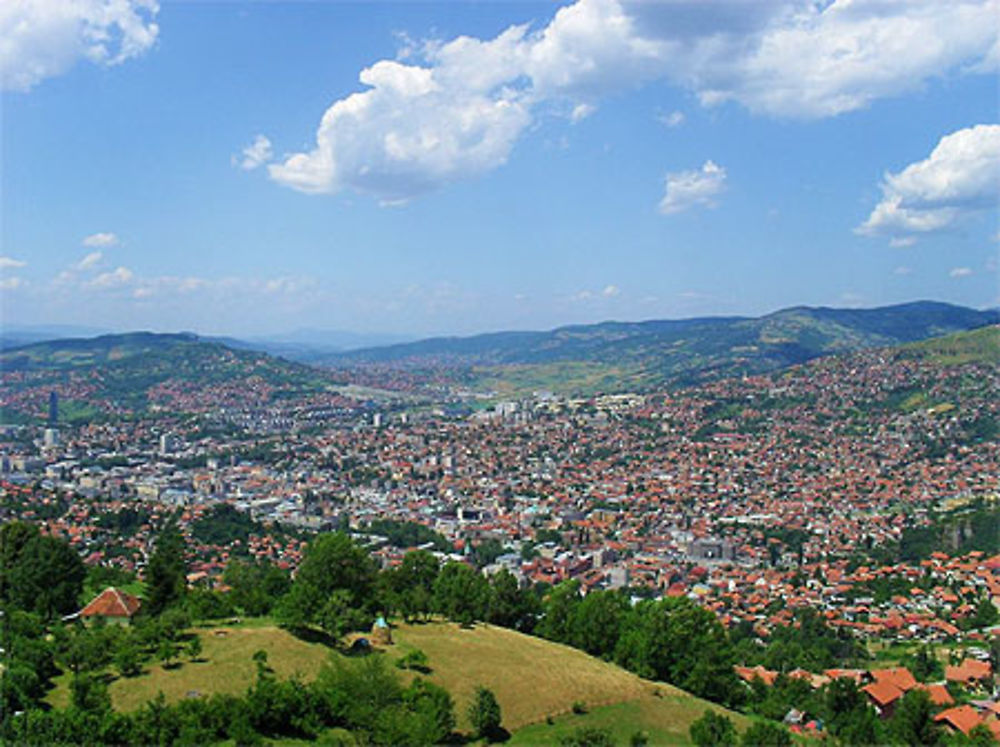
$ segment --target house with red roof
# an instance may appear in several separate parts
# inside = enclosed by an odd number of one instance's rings
[[[957,732],[968,735],[971,730],[983,722],[982,719],[973,707],[967,704],[948,709],[938,714],[934,717],[935,721],[942,724],[952,733]]]
[[[92,621],[100,618],[109,623],[128,624],[141,608],[141,601],[138,597],[113,587],[108,587],[79,612],[79,616],[86,621]]]

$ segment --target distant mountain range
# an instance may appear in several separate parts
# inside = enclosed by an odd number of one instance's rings
[[[546,332],[504,332],[464,337],[443,337],[324,356],[313,362],[342,367],[367,363],[444,364],[478,366],[548,364],[564,362],[591,362],[638,368],[663,380],[671,380],[768,371],[803,362],[826,354],[897,345],[1000,323],[1000,310],[981,311],[939,302],[922,301],[872,309],[839,309],[819,307],[792,307],[760,317],[717,317],[636,322],[610,322],[562,327]]]
[[[201,340],[220,342],[230,348],[260,351],[303,362],[307,362],[318,357],[352,350],[412,341],[415,337],[406,335],[371,333],[359,333],[350,331],[303,328],[288,333],[240,338],[228,336],[197,335]],[[0,350],[6,350],[40,342],[73,339],[85,339],[115,334],[106,329],[69,325],[37,325],[8,327],[0,330]]]
[[[283,355],[315,365],[338,368],[377,363],[419,367],[443,365],[476,369],[468,382],[493,388],[498,378],[518,376],[525,388],[551,382],[561,389],[609,389],[692,382],[724,376],[768,372],[830,354],[905,344],[1000,323],[1000,310],[981,311],[943,303],[925,301],[872,309],[794,307],[760,317],[718,317],[566,326],[549,331],[504,332],[464,337],[443,337],[337,353],[318,354],[314,349],[300,358],[291,348]],[[277,352],[264,344],[227,338],[203,338],[193,334],[132,333],[36,343],[0,352],[0,367],[6,370],[65,370],[91,366],[111,366],[123,379],[138,375],[144,367],[156,368],[160,376],[183,372],[186,377],[197,380],[200,371],[217,380],[232,371],[245,375],[255,370],[274,380],[303,380],[309,368],[264,354]],[[963,352],[971,345],[979,356],[988,355],[996,335],[980,334],[961,344]],[[947,359],[955,345],[947,343],[914,349],[912,354]],[[576,384],[586,378],[587,387]]]

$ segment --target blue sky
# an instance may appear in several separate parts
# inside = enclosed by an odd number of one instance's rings
[[[3,326],[67,323],[110,328],[264,335],[305,327],[419,335],[552,326],[603,320],[763,313],[790,305],[874,306],[929,297],[977,307],[997,305],[997,204],[1000,163],[997,80],[997,0],[804,2],[798,0],[520,3],[270,3],[83,0],[71,8],[41,0],[17,0],[0,11],[2,194],[0,198],[0,307]]]

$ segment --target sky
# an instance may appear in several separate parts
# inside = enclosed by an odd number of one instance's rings
[[[794,305],[868,307],[928,298],[980,308],[998,305],[998,198],[1000,194],[999,0],[581,0],[562,2],[159,2],[151,0],[6,0],[0,14],[0,327],[69,323],[119,331],[142,329],[267,337],[306,328],[417,336],[552,327],[569,323],[763,313]]]

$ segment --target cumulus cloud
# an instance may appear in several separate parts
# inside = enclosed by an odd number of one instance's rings
[[[609,284],[603,289],[602,294],[604,297],[609,298],[615,297],[619,295],[621,291],[619,287],[613,284]]]
[[[99,65],[113,66],[140,55],[154,45],[159,29],[154,20],[159,8],[155,0],[5,0],[0,6],[0,89],[27,91],[44,79],[64,73],[83,59]]]
[[[272,145],[269,139],[264,135],[258,134],[252,143],[242,150],[240,159],[234,158],[234,163],[238,162],[239,166],[244,170],[253,170],[261,166],[270,161],[273,157]]]
[[[0,279],[0,290],[15,290],[23,287],[26,283],[21,277],[8,277]]]
[[[361,71],[359,79],[364,89],[333,102],[320,121],[313,149],[292,154],[269,166],[270,177],[281,184],[307,193],[334,193],[347,189],[370,194],[387,203],[400,202],[458,180],[482,174],[505,164],[518,140],[541,113],[552,112],[580,122],[604,99],[654,79],[663,79],[694,93],[705,107],[733,100],[756,112],[781,117],[817,118],[863,108],[878,99],[912,90],[935,76],[993,72],[999,62],[996,21],[1000,0],[826,0],[713,0],[665,0],[655,3],[620,0],[579,0],[558,10],[546,26],[532,31],[529,24],[512,26],[490,40],[467,37],[418,43],[406,37],[405,54],[396,60],[382,60]],[[675,111],[662,121],[672,127],[683,123],[683,114]]]
[[[119,265],[115,270],[99,274],[91,280],[86,283],[86,287],[97,290],[107,290],[119,288],[127,285],[131,283],[134,277],[133,272],[125,267]]]
[[[881,186],[883,198],[875,207],[866,221],[855,230],[865,235],[890,235],[898,246],[919,235],[948,229],[968,215],[994,208],[1000,196],[1000,125],[984,125],[959,130],[943,137],[928,158],[911,164],[898,173],[887,173]]]
[[[973,271],[968,267],[956,267],[949,271],[949,276],[952,278],[960,278],[969,276],[973,274]]]
[[[74,266],[77,270],[84,271],[92,268],[98,264],[103,258],[103,253],[99,251],[95,251],[88,254]]]
[[[664,214],[675,214],[696,206],[713,207],[717,204],[715,199],[725,188],[726,170],[708,159],[700,169],[668,173],[665,180],[666,184],[665,193],[659,205],[659,211]]]
[[[7,256],[0,256],[0,270],[15,269],[25,267],[28,262],[20,260]]]
[[[95,248],[99,247],[103,248],[118,245],[120,241],[117,235],[111,232],[99,232],[83,238],[82,243],[85,246]]]

